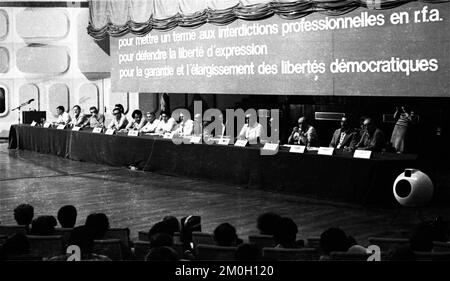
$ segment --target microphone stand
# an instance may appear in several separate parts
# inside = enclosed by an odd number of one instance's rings
[[[18,115],[19,113],[18,119],[18,123],[20,126],[21,122],[21,107],[25,106],[31,103],[34,100],[30,100],[30,101],[25,102],[21,104],[17,107],[11,110],[11,111],[18,110]]]

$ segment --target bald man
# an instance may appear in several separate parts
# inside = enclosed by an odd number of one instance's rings
[[[365,129],[360,141],[356,146],[357,149],[374,151],[379,152],[386,148],[386,139],[383,132],[375,126],[374,121],[370,118],[366,118],[363,123],[364,129]]]
[[[292,132],[288,139],[288,144],[304,145],[308,147],[316,147],[318,144],[318,138],[317,133],[314,127],[308,124],[308,122],[307,118],[303,116],[298,119],[298,127],[294,127]]]

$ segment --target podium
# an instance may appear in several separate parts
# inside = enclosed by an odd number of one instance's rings
[[[46,119],[46,112],[44,111],[23,111],[22,114],[22,123],[25,124],[30,124],[34,121],[40,124],[42,119]]]

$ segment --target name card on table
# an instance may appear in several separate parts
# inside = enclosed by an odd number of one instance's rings
[[[332,147],[320,147],[318,151],[318,154],[321,155],[327,155],[332,156],[334,151],[334,148]]]
[[[292,145],[290,148],[289,152],[294,153],[303,153],[305,152],[306,146],[296,145]]]
[[[272,151],[278,151],[279,145],[280,144],[270,143],[265,143],[263,147],[263,150]]]
[[[164,133],[163,138],[166,139],[172,139],[174,136],[175,132],[166,132],[168,133]]]
[[[231,140],[230,138],[220,138],[217,143],[219,145],[229,145],[229,144]]]
[[[355,150],[353,157],[356,158],[366,159],[370,159],[372,151],[366,150]]]
[[[80,131],[81,127],[77,126],[74,126],[72,129],[72,131]]]
[[[37,123],[35,121],[31,121],[33,122],[29,125],[32,126],[36,126]]]
[[[101,133],[102,132],[102,128],[101,127],[98,127],[94,128],[92,132],[95,133]]]
[[[43,127],[46,128],[50,128],[51,124],[52,123],[46,122]]]
[[[115,130],[113,129],[107,129],[105,133],[107,135],[113,135],[115,132]]]
[[[139,136],[139,131],[135,130],[131,130],[128,132],[128,136]]]
[[[58,130],[62,130],[65,129],[66,125],[60,124],[62,125],[58,125],[57,128]]]
[[[190,142],[196,144],[200,144],[201,142],[201,136],[192,136],[190,140]]]
[[[234,145],[234,146],[241,147],[245,147],[247,145],[248,141],[249,140],[237,140],[235,144]]]

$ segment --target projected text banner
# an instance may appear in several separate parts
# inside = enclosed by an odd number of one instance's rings
[[[276,16],[262,21],[238,21],[226,26],[204,25],[198,29],[178,28],[168,32],[153,31],[141,38],[130,34],[120,38],[112,38],[111,43],[113,64],[112,69],[112,91],[134,92],[205,93],[250,94],[407,96],[450,96],[450,3],[428,4],[414,2],[395,9],[379,11],[360,8],[343,16],[328,16],[316,13],[297,20],[284,20]]]

